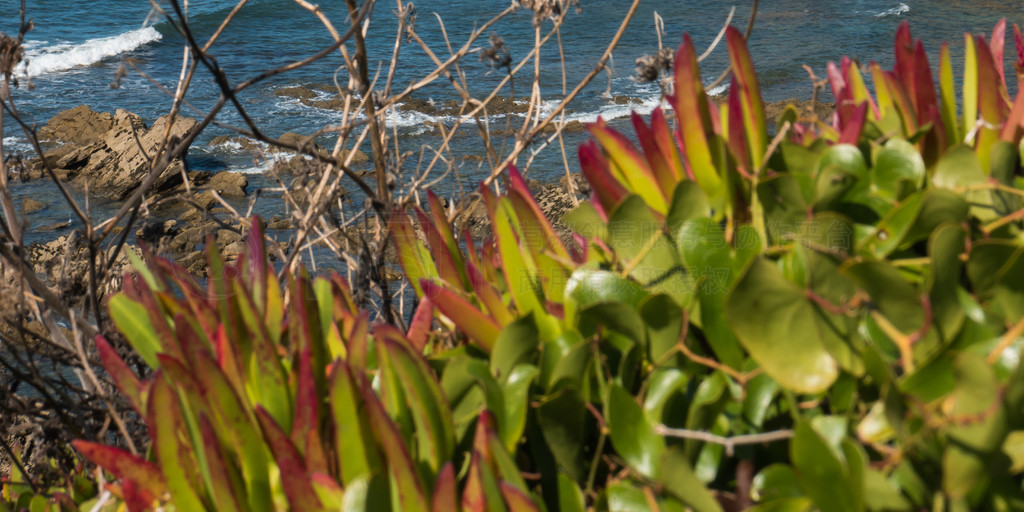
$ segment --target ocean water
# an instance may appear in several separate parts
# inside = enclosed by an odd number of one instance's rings
[[[156,83],[173,90],[181,69],[183,38],[144,0],[110,0],[85,2],[27,0],[27,13],[36,26],[27,36],[27,62],[19,70],[21,87],[12,92],[25,119],[40,126],[58,112],[84,103],[97,111],[130,110],[150,122],[170,109],[172,100]],[[810,79],[801,65],[808,65],[822,78],[827,62],[846,55],[892,67],[892,40],[899,24],[909,20],[913,36],[922,38],[931,55],[936,57],[941,41],[948,41],[956,63],[961,60],[964,31],[989,33],[999,18],[1022,22],[1020,1],[980,0],[957,2],[931,0],[775,0],[762,2],[749,44],[767,101],[811,97]],[[733,25],[744,27],[752,2],[645,0],[613,55],[612,74],[601,73],[571,106],[567,119],[591,122],[601,116],[631,133],[627,119],[632,109],[647,114],[659,103],[658,87],[632,81],[635,59],[658,48],[655,12],[665,21],[664,45],[675,47],[687,31],[701,50],[711,43],[732,7],[737,8]],[[232,83],[303,58],[332,43],[318,19],[291,0],[250,0],[211,51]],[[252,118],[272,136],[289,131],[304,133],[339,120],[338,112],[310,107],[273,93],[284,86],[331,83],[343,60],[336,53],[316,64],[267,80],[243,92],[240,98]],[[570,14],[561,34],[569,89],[593,68],[629,6],[627,0],[580,0],[581,13]],[[453,45],[458,48],[472,30],[510,5],[502,0],[422,0],[415,2],[417,31],[442,59],[449,56],[439,19]],[[211,126],[189,151],[192,168],[249,172],[257,187],[268,164],[231,145],[208,146],[211,137],[232,133],[226,128]],[[395,3],[380,1],[373,12],[368,38],[371,72],[386,77],[396,33]],[[516,63],[533,47],[532,13],[522,9],[497,23],[490,32],[504,38]],[[439,138],[425,133],[425,121],[439,120],[418,112],[392,113],[387,123],[398,131],[404,151],[438,144]],[[235,4],[226,0],[193,0],[187,3],[190,23],[199,40],[206,40]],[[547,109],[557,105],[563,94],[559,51],[553,40],[542,50],[541,91]],[[424,52],[410,41],[401,51],[394,88],[399,91],[434,68]],[[481,97],[503,79],[502,72],[469,55],[461,69],[474,96]],[[200,69],[187,97],[192,106],[203,112],[215,102],[219,93],[206,69]],[[550,181],[565,173],[560,153],[547,149],[537,154],[530,169],[531,177]],[[444,78],[414,94],[415,98],[440,102],[458,97]],[[0,0],[0,31],[16,32],[18,0]],[[709,82],[727,66],[725,42],[701,66]],[[458,177],[470,189],[487,171],[474,161],[459,162]],[[532,63],[500,94],[522,97],[529,93]],[[337,0],[320,5],[340,30],[344,31],[345,3]],[[3,139],[6,151],[27,152],[23,136],[9,124]],[[452,148],[457,155],[482,153],[480,142],[472,137],[457,137]],[[120,64],[129,60],[147,76],[130,71],[117,89],[109,87]],[[52,194],[44,183],[19,185],[14,195]],[[576,168],[574,147],[587,137],[579,133],[566,135],[570,168]],[[65,220],[67,211],[50,207],[37,222]],[[225,108],[216,121],[240,126],[240,116]],[[637,102],[622,106],[603,97],[605,92],[635,98]],[[1011,29],[1007,37],[1007,60],[1014,55]],[[504,116],[494,116],[491,126],[504,127]],[[92,201],[97,211],[116,206]],[[475,46],[488,45],[484,36]]]

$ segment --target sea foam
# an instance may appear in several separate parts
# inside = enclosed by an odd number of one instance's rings
[[[875,14],[875,18],[889,17],[896,16],[900,16],[909,12],[911,8],[905,3],[900,3],[896,6],[880,13]]]
[[[162,39],[162,35],[152,27],[145,27],[114,36],[92,39],[76,44],[60,44],[38,48],[29,48],[26,56],[27,66],[24,62],[19,66],[18,73],[27,76],[35,76],[64,71],[80,66],[90,65],[112,56],[131,51],[142,46]]]

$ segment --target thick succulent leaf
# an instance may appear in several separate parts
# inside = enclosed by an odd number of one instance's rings
[[[952,65],[948,44],[943,43],[940,54],[940,63],[939,72],[941,117],[946,131],[946,139],[949,144],[962,142],[963,133],[957,119],[956,95]]]
[[[256,414],[264,437],[273,455],[280,472],[281,483],[289,503],[293,510],[319,510],[321,506],[300,453],[273,419],[265,410],[257,405]]]
[[[704,190],[716,211],[716,215],[721,215],[726,199],[726,189],[713,159],[708,139],[711,132],[711,124],[706,95],[702,83],[694,46],[688,34],[684,34],[683,41],[677,52],[674,62],[675,70],[675,98],[674,105],[680,125],[679,131],[685,150],[685,157],[697,182]]]
[[[423,280],[420,285],[426,296],[430,297],[439,311],[452,321],[484,350],[490,351],[502,330],[497,323],[474,306],[467,300],[461,297],[454,292],[430,281]]]
[[[147,407],[147,422],[153,442],[153,449],[176,506],[187,510],[201,510],[203,506],[196,490],[199,486],[196,462],[188,444],[182,443],[180,439],[187,438],[185,430],[185,422],[180,404],[176,396],[162,373],[158,371],[154,376],[154,383],[150,391]]]
[[[1005,120],[1007,107],[1000,90],[1001,81],[991,51],[983,36],[979,35],[976,41],[977,47],[978,87],[978,110],[981,122],[976,139],[975,149],[984,171],[988,174],[991,147],[1000,137],[1000,127]]]
[[[838,375],[837,363],[825,347],[821,332],[826,326],[822,325],[818,312],[807,298],[803,289],[786,279],[776,267],[764,259],[756,259],[729,295],[725,305],[726,318],[742,344],[768,375],[785,388],[795,392],[812,393],[823,391],[833,384]],[[804,333],[799,338],[793,337],[793,332]]]
[[[396,247],[399,261],[406,276],[419,297],[424,296],[420,285],[421,279],[431,279],[440,276],[429,250],[418,238],[414,227],[407,214],[396,210],[391,216],[390,228],[392,240]]]
[[[238,488],[241,481],[241,476],[234,467],[228,464],[224,451],[208,419],[204,415],[200,417],[199,424],[202,441],[203,456],[205,460],[204,473],[213,502],[219,511],[249,510],[248,504],[239,502],[240,498],[244,500],[245,490]]]
[[[418,461],[425,463],[435,472],[451,457],[455,442],[450,409],[438,383],[424,361],[404,344],[378,337],[378,352],[387,355],[403,387],[406,400],[416,426]]]
[[[159,368],[156,355],[165,351],[151,322],[146,308],[140,303],[133,301],[123,294],[117,294],[110,298],[109,305],[110,315],[118,329],[128,340],[136,351],[151,368]]]
[[[459,504],[457,490],[457,483],[453,463],[447,462],[438,474],[435,483],[434,492],[432,498],[432,512],[457,512]]]
[[[424,490],[424,486],[399,430],[389,417],[368,382],[364,381],[359,388],[365,405],[365,412],[368,416],[373,435],[386,457],[389,475],[395,488],[393,492],[393,507],[398,510],[416,512],[429,510],[430,505]]]
[[[747,136],[748,149],[752,163],[753,169],[758,169],[761,165],[767,150],[768,138],[763,105],[758,81],[744,35],[736,28],[729,26],[726,30],[726,38],[734,76],[740,91],[740,102],[742,106],[744,130]]]
[[[111,447],[83,440],[76,440],[72,442],[76,451],[95,464],[110,472],[119,479],[125,482],[131,481],[135,485],[138,492],[148,499],[147,503],[152,503],[159,497],[164,495],[168,490],[166,482],[159,466],[118,448]]]
[[[969,34],[965,34],[964,76],[962,84],[962,99],[961,104],[962,112],[961,116],[963,127],[961,132],[964,137],[974,132],[978,118],[979,92],[979,70],[977,50],[974,38]]]
[[[330,403],[334,424],[335,442],[337,457],[336,465],[340,468],[341,482],[347,486],[361,478],[368,477],[380,464],[370,425],[362,409],[361,398],[353,381],[347,363],[338,360],[334,366],[330,381]]]
[[[606,124],[600,121],[589,126],[590,133],[594,136],[609,159],[614,173],[618,174],[629,186],[630,192],[640,195],[651,208],[662,214],[667,213],[667,192],[663,190],[648,162],[625,136],[610,128]]]
[[[96,337],[96,348],[105,369],[118,388],[125,396],[136,411],[142,414],[145,410],[147,387],[141,382],[102,335]]]

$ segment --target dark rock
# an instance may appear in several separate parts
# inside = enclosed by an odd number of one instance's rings
[[[244,174],[236,172],[222,171],[213,175],[208,182],[208,187],[224,197],[245,197],[248,180]]]
[[[21,202],[21,210],[25,213],[34,213],[43,210],[47,208],[46,204],[40,201],[35,200],[31,198],[24,198]]]
[[[644,101],[639,98],[631,97],[623,95],[615,95],[611,100],[616,104],[622,105],[629,104],[640,104]]]
[[[304,99],[300,101],[307,106],[327,110],[334,110],[339,111],[345,109],[345,99],[341,97],[332,98],[323,100],[314,100]]]
[[[307,99],[314,98],[317,96],[316,92],[307,87],[301,86],[294,86],[292,87],[287,87],[275,90],[274,93],[275,96],[295,98],[298,99]]]

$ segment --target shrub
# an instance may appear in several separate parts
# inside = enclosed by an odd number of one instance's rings
[[[1004,22],[999,24],[990,47],[983,38],[968,39],[961,118],[957,120],[948,52],[942,54],[937,92],[922,48],[903,26],[897,34],[895,71],[871,67],[877,94],[870,96],[856,65],[845,59],[828,72],[838,103],[833,126],[787,113],[771,141],[757,82],[741,33],[727,31],[734,81],[724,105],[709,104],[688,37],[676,54],[674,107],[678,130],[656,109],[649,124],[634,117],[639,146],[600,121],[589,128],[596,142],[580,147],[580,164],[596,196],[561,220],[575,232],[576,247],[563,244],[513,168],[504,195],[480,188],[494,236],[484,243],[456,235],[437,198],[428,194],[429,211],[393,212],[390,227],[401,265],[420,302],[407,330],[372,322],[354,304],[344,280],[288,274],[279,280],[265,259],[258,220],[240,262],[226,267],[211,249],[206,291],[174,265],[153,256],[110,302],[111,316],[155,373],[140,381],[101,340],[98,345],[107,370],[149,426],[153,446],[146,457],[83,441],[76,448],[117,478],[110,489],[135,511],[161,503],[178,509],[533,510],[920,510],[1020,509],[1022,502],[1024,374],[1019,361],[1024,312],[1019,170],[1024,98],[1010,103],[1000,68]]]

